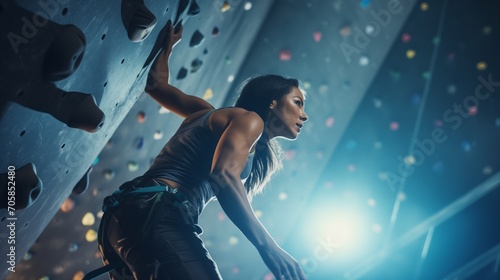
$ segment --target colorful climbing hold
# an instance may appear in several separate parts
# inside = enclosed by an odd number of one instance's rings
[[[291,60],[291,52],[288,50],[281,50],[279,56],[280,60],[283,61],[287,61]]]

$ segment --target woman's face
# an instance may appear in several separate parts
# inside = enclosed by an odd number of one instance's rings
[[[279,100],[274,100],[270,106],[270,111],[268,121],[267,131],[270,138],[279,137],[283,137],[291,140],[296,139],[304,123],[309,119],[305,111],[305,101],[303,93],[296,87],[293,87],[291,92],[284,96]]]

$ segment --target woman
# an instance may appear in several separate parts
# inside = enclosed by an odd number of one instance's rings
[[[242,88],[235,107],[216,109],[203,99],[188,95],[168,84],[168,60],[174,45],[181,39],[182,25],[176,32],[169,21],[166,27],[167,33],[162,49],[153,64],[149,73],[146,92],[165,108],[185,119],[179,129],[164,147],[150,168],[144,175],[123,184],[117,192],[105,199],[103,208],[105,212],[99,230],[99,245],[105,264],[112,264],[116,268],[111,277],[119,280],[125,274],[133,274],[136,279],[221,279],[218,270],[199,237],[201,229],[197,224],[198,216],[209,201],[216,197],[226,214],[257,249],[265,263],[277,279],[306,279],[297,261],[280,248],[257,219],[249,202],[252,196],[260,192],[270,177],[280,166],[279,149],[274,138],[296,139],[304,122],[308,119],[304,109],[304,95],[299,89],[297,80],[274,75],[262,76],[251,79]]]

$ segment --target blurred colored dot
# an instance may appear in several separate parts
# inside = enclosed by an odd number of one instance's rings
[[[155,132],[153,136],[154,140],[159,140],[163,138],[163,132],[159,130],[155,131]]]
[[[233,82],[235,77],[233,76],[235,75],[229,75],[227,79],[227,82],[231,83],[232,82]]]
[[[442,127],[443,125],[443,121],[440,119],[435,119],[434,122],[433,121],[435,127]]]
[[[472,116],[476,115],[478,113],[478,109],[477,106],[472,106],[468,108],[468,114]]]
[[[493,170],[491,166],[485,166],[483,169],[483,173],[484,175],[488,175],[492,174]]]
[[[60,210],[65,213],[69,212],[73,209],[75,204],[73,200],[72,199],[68,197],[63,203],[61,206]]]
[[[455,94],[457,90],[457,89],[456,85],[452,84],[451,84],[447,86],[447,90],[448,94]]]
[[[54,273],[56,274],[60,274],[64,272],[64,267],[60,265],[58,266],[56,266],[53,270]]]
[[[320,42],[322,38],[322,33],[320,32],[314,32],[313,35],[313,37],[316,42]]]
[[[351,85],[350,81],[344,81],[342,84],[342,88],[345,90],[350,90],[351,86]]]
[[[327,127],[332,127],[334,124],[334,117],[331,116],[327,118],[325,123]]]
[[[471,143],[465,140],[461,142],[461,146],[462,148],[465,152],[469,152],[472,148],[472,147]]]
[[[100,219],[101,219],[104,213],[102,210],[99,210],[96,216]]]
[[[99,162],[99,157],[96,157],[93,162],[92,165],[93,166],[97,165]]]
[[[374,143],[374,147],[377,149],[380,149],[382,147],[382,143],[378,141]]]
[[[218,214],[218,220],[221,221],[225,220],[226,216],[222,211],[219,211]]]
[[[376,205],[376,203],[375,199],[371,198],[367,201],[368,206],[373,207],[377,206]]]
[[[316,154],[316,158],[318,159],[322,159],[324,157],[324,153],[321,151],[317,151]]]
[[[284,154],[284,159],[287,160],[291,160],[295,157],[296,153],[296,151],[292,149],[290,150],[286,150]]]
[[[279,54],[279,57],[281,61],[287,61],[291,60],[291,52],[288,50],[281,50]]]
[[[221,10],[223,13],[231,9],[231,7],[229,3],[226,1],[228,0],[224,1],[223,6],[222,4]]]
[[[411,38],[411,35],[407,33],[404,33],[402,36],[402,41],[406,43],[409,42],[410,42]]]
[[[324,188],[327,189],[331,189],[333,186],[334,184],[332,183],[334,182],[328,181],[324,183]]]
[[[281,192],[278,197],[279,197],[279,200],[286,200],[287,198],[287,194],[283,192]]]
[[[255,213],[256,217],[258,218],[262,217],[263,213],[261,210],[256,210]]]
[[[404,160],[405,164],[410,165],[411,165],[415,164],[416,160],[414,156],[413,155],[409,155],[405,157]]]
[[[498,128],[499,126],[500,128],[500,117],[498,117],[497,119],[496,117],[495,124]]]
[[[321,86],[320,84],[319,90],[320,94],[326,94],[328,91],[328,86],[323,84]]]
[[[232,61],[229,55],[227,55],[224,60],[227,65],[229,65],[233,62]]]
[[[399,123],[394,121],[395,122],[391,122],[390,125],[390,129],[394,131],[398,130],[399,128]]]
[[[251,9],[252,7],[252,3],[250,2],[246,2],[244,6],[244,9],[247,11]]]
[[[91,229],[89,229],[86,233],[85,238],[87,242],[94,242],[97,238],[97,232],[95,230]]]
[[[234,267],[232,270],[233,275],[234,274],[238,274],[240,271],[238,267]]]
[[[351,150],[357,147],[357,142],[354,140],[349,140],[346,146],[348,150],[349,149]]]
[[[133,161],[129,161],[127,165],[130,172],[134,172],[138,170],[139,168],[139,166],[137,162]]]
[[[382,226],[378,224],[373,224],[372,227],[373,232],[376,233],[380,233],[382,230]]]
[[[349,164],[348,167],[348,171],[351,172],[355,172],[356,168],[357,167],[353,164]]]
[[[267,273],[266,273],[263,279],[264,280],[273,280],[275,279],[273,273],[269,272]]]
[[[487,25],[483,27],[482,31],[484,35],[488,35],[491,34],[492,30],[492,27],[488,25]]]
[[[429,79],[431,74],[430,75],[430,71],[424,71],[422,74],[422,78],[425,79]]]
[[[403,192],[399,192],[401,193],[398,193],[397,199],[400,201],[405,201],[407,198],[406,194]]]
[[[457,55],[453,52],[450,52],[449,54],[448,52],[447,59],[450,63],[451,62],[455,60],[456,56]]]
[[[401,75],[399,72],[392,70],[389,73],[390,77],[395,81],[398,81],[400,79]]]
[[[82,220],[82,224],[85,226],[91,226],[95,223],[95,219],[94,215],[90,212],[88,212],[83,216]]]
[[[375,29],[373,25],[367,24],[365,27],[365,33],[368,35],[372,35],[375,31]]]
[[[377,98],[373,98],[373,101],[372,99],[375,108],[381,108],[383,104],[381,100]]]
[[[70,252],[74,252],[78,250],[78,244],[74,243],[71,243],[68,248],[69,253]]]
[[[144,112],[142,112],[142,111],[138,113],[137,118],[138,123],[142,123],[146,120],[146,116]]]
[[[105,179],[109,180],[113,179],[115,174],[114,171],[113,171],[109,169],[103,171],[103,176],[104,174]]]
[[[340,34],[344,37],[346,37],[350,35],[352,31],[350,26],[347,25],[343,26],[340,30]]]
[[[239,239],[237,237],[233,236],[232,235],[229,239],[229,244],[232,245],[236,245],[239,241]]]
[[[442,173],[444,169],[444,164],[440,161],[436,162],[432,165],[432,170],[436,173]]]
[[[487,69],[487,63],[482,61],[480,62],[478,62],[476,66],[478,70],[482,71]]]
[[[362,0],[361,2],[361,6],[362,8],[366,8],[371,4],[373,0]]]
[[[204,240],[204,242],[206,247],[210,247],[213,246],[213,241],[209,239],[208,239]]]
[[[362,66],[367,66],[369,64],[369,60],[368,57],[364,56],[361,56],[359,60],[359,64]]]
[[[420,6],[421,10],[423,11],[427,11],[429,7],[428,3],[424,2],[422,2]]]
[[[82,280],[84,276],[84,275],[83,271],[79,271],[75,273],[72,280]]]
[[[419,104],[421,99],[420,95],[416,94],[413,94],[411,98],[411,102],[413,105],[417,105]]]
[[[406,55],[408,59],[412,59],[416,56],[416,52],[414,50],[410,49],[406,51]]]
[[[303,84],[304,89],[306,89],[306,90],[311,88],[311,83],[307,81],[306,80]]]
[[[439,37],[434,37],[433,42],[434,45],[438,45],[441,41],[441,38]]]
[[[212,98],[213,96],[213,90],[210,88],[209,88],[204,92],[203,99],[208,100]]]

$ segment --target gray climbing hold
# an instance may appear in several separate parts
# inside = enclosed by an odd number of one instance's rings
[[[179,80],[183,79],[187,76],[188,72],[186,68],[182,67],[179,71],[177,76],[177,80]]]
[[[93,169],[91,166],[80,180],[75,186],[72,191],[73,196],[74,195],[78,195],[82,194],[88,189],[89,183],[89,178],[90,174]]]
[[[8,208],[12,202],[11,195],[9,195],[10,187],[15,187],[15,204],[14,208],[17,210],[28,208],[34,204],[40,195],[43,188],[42,182],[37,175],[35,165],[32,163],[28,163],[20,168],[11,170],[6,173],[0,174],[0,178],[1,182],[4,187],[0,188],[0,199],[1,203],[0,208]]]
[[[44,76],[48,81],[58,81],[68,77],[76,71],[80,64],[83,58],[86,46],[86,41],[84,33],[77,27],[73,25],[65,25],[52,41],[45,55],[42,68]]]
[[[196,47],[200,45],[203,41],[204,40],[204,36],[200,31],[196,30],[191,37],[189,45],[191,47]]]
[[[197,58],[193,60],[191,64],[191,73],[194,73],[200,69],[203,63],[200,59]]]
[[[153,13],[147,8],[142,0],[123,0],[121,10],[122,8],[122,20],[125,27],[127,31],[128,38],[133,42],[140,42],[147,38],[155,26],[157,22],[157,20]]]
[[[201,9],[200,8],[196,1],[197,0],[192,0],[192,2],[189,9],[188,14],[190,16],[195,16],[199,14]]]
[[[96,104],[95,98],[91,94],[87,94],[76,92],[68,92],[61,103],[69,106],[61,107],[66,110],[65,119],[59,119],[70,127],[84,130],[88,132],[97,132],[104,124],[105,115]]]

